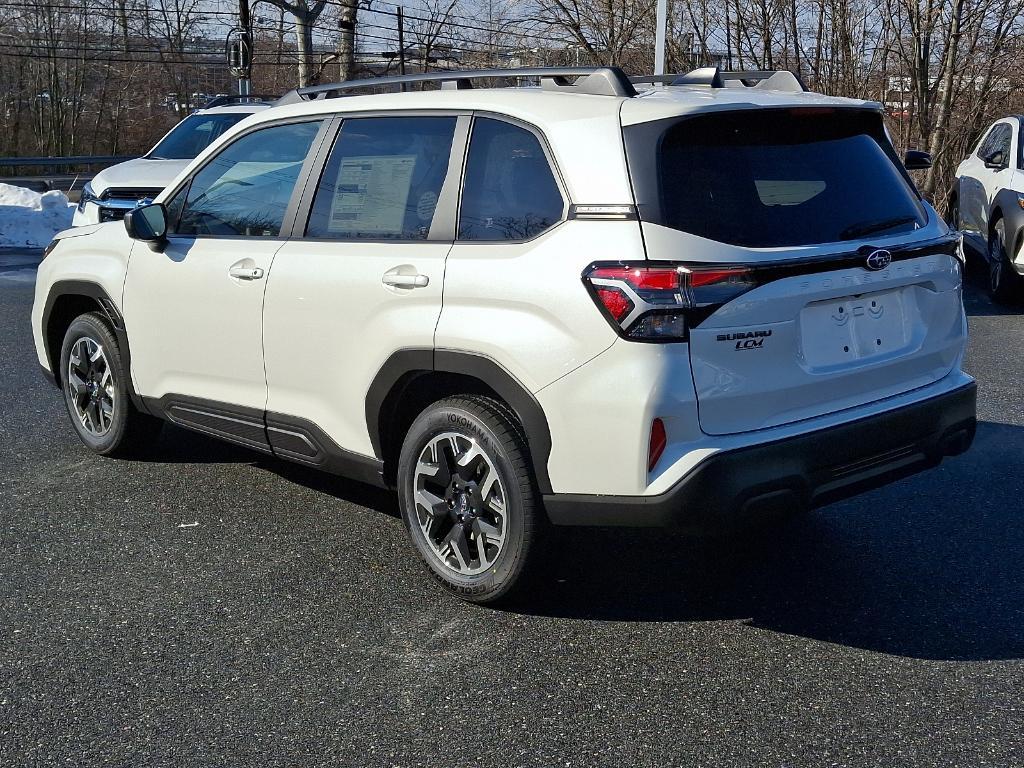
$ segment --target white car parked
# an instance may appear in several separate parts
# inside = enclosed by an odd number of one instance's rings
[[[102,455],[123,455],[148,444],[163,420],[277,456],[396,490],[414,549],[443,587],[471,601],[494,601],[520,585],[551,525],[675,526],[692,531],[716,529],[824,504],[929,467],[968,448],[975,431],[975,383],[961,368],[967,330],[961,295],[960,239],[919,195],[884,132],[880,104],[808,94],[792,74],[698,72],[639,91],[620,70],[567,68],[443,73],[304,88],[227,133],[186,168],[152,203],[132,210],[123,222],[73,229],[57,236],[39,270],[32,321],[39,363],[61,388],[74,427],[87,446]],[[442,90],[346,96],[361,87],[442,80]],[[534,79],[541,87],[473,88],[493,78]]]
[[[1024,299],[1024,146],[1020,135],[1023,117],[1013,116],[998,120],[985,132],[972,152],[959,166],[956,172],[956,183],[949,202],[948,215],[951,226],[962,229],[966,242],[987,259],[989,270],[989,290],[995,300],[1012,303]]]
[[[229,129],[248,116],[269,108],[271,104],[252,97],[217,97],[204,108],[188,116],[173,128],[144,156],[109,167],[100,172],[83,187],[79,203],[74,213],[73,227],[121,219],[127,211],[135,207],[140,200],[153,199],[200,153]]]

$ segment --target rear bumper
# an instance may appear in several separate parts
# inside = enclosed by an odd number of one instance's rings
[[[776,441],[713,454],[663,494],[652,496],[615,496],[552,494],[544,498],[550,520],[557,525],[671,527],[695,532],[725,530],[776,510],[806,509],[821,506],[885,484],[937,465],[944,457],[966,452],[974,438],[976,422],[976,383],[890,411],[828,428]]]

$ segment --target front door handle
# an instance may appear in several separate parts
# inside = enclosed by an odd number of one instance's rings
[[[426,287],[429,283],[429,278],[427,275],[417,274],[408,275],[389,272],[382,275],[382,283],[389,286],[407,288]]]
[[[256,280],[261,279],[264,275],[264,269],[257,267],[249,267],[235,265],[229,268],[229,274],[231,277],[243,280]]]

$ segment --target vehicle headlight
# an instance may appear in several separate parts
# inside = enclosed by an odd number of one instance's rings
[[[99,198],[95,193],[91,185],[91,182],[87,182],[82,188],[81,195],[77,210],[80,212],[84,212],[87,203],[98,200]]]

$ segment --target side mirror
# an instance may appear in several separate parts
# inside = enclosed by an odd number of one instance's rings
[[[1001,151],[995,151],[984,158],[984,164],[986,168],[1000,170],[1004,167],[1005,161],[1004,153]]]
[[[127,233],[131,238],[148,243],[153,250],[161,251],[166,241],[167,227],[167,217],[165,207],[161,204],[139,205],[127,213],[124,218]]]
[[[904,165],[907,170],[923,170],[932,167],[932,158],[930,153],[917,150],[908,150],[905,155],[904,160]]]

